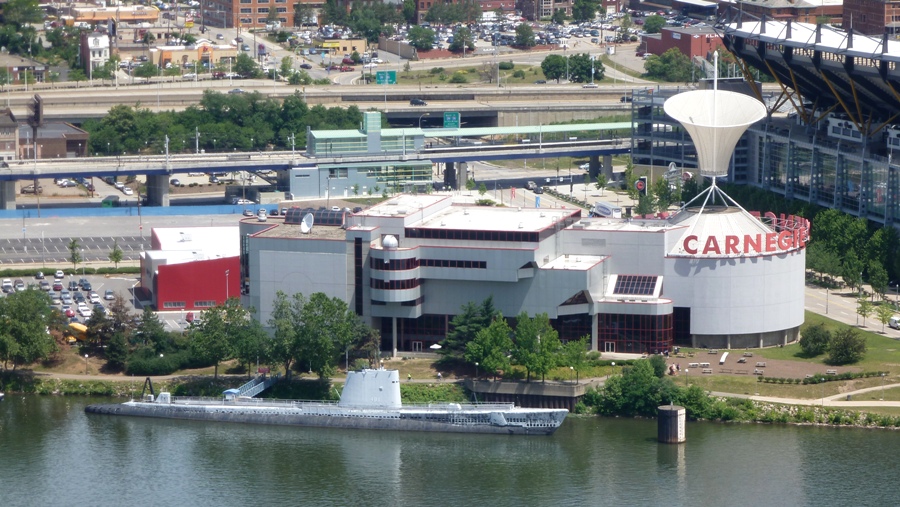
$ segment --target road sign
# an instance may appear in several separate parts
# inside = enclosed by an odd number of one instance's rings
[[[460,129],[460,112],[443,112],[443,128],[448,129]]]
[[[396,71],[393,70],[389,71],[376,71],[376,84],[383,85],[392,85],[396,84]]]

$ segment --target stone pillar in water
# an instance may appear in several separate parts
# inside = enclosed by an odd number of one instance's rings
[[[658,407],[658,441],[664,443],[683,443],[686,439],[685,433],[686,411],[684,407],[672,405],[665,405]]]

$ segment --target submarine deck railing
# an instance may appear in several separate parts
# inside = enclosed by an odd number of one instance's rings
[[[240,396],[253,397],[267,389],[273,385],[281,379],[280,374],[275,375],[267,378],[263,377],[256,377],[260,380],[246,389],[241,388]],[[249,383],[244,385],[246,386],[250,384]]]
[[[394,408],[385,406],[341,406],[338,401],[322,400],[297,400],[250,398],[242,398],[227,401],[220,397],[176,397],[172,396],[170,401],[174,404],[219,405],[262,406],[274,406],[288,408],[306,405],[337,410],[350,409],[365,409]],[[508,410],[515,407],[515,403],[490,403],[470,402],[464,403],[444,402],[442,403],[403,403],[402,408],[443,410],[450,409],[458,410],[475,409],[483,411],[492,410]]]

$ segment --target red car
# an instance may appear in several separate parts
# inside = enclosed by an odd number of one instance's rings
[[[53,286],[53,290],[58,292],[63,290],[63,285],[61,281],[58,280],[54,282]]]
[[[75,316],[75,311],[71,307],[67,305],[62,308],[63,311],[66,317],[71,318]]]
[[[354,71],[354,68],[350,66],[342,66],[339,68],[340,72],[350,72]]]
[[[326,70],[333,71],[339,71],[341,70],[341,66],[339,65],[332,65],[328,67],[326,67]]]
[[[342,60],[342,64],[349,65],[354,65],[356,62],[351,58],[343,58]]]

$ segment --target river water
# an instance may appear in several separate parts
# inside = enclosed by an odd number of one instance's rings
[[[84,406],[109,399],[9,395],[0,405],[0,506],[205,506],[292,505],[315,506],[452,506],[649,505],[808,506],[833,505],[895,505],[900,497],[900,478],[894,465],[900,449],[900,435],[897,431],[783,426],[688,423],[686,444],[668,445],[656,443],[656,421],[570,417],[552,437],[499,436],[278,427],[86,415]]]

